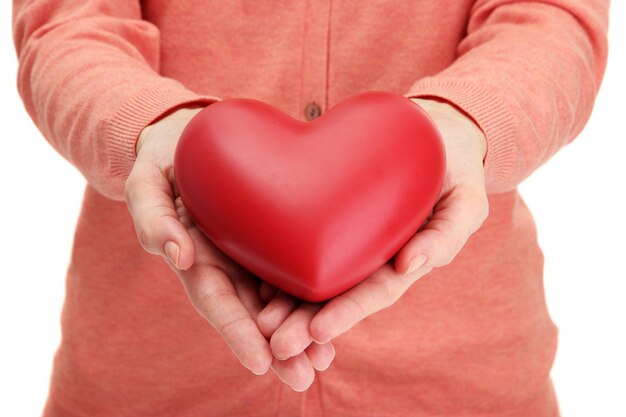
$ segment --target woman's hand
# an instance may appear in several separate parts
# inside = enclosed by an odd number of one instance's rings
[[[433,118],[441,133],[446,149],[447,171],[440,197],[428,222],[404,246],[391,261],[356,286],[323,304],[304,303],[295,309],[294,298],[280,292],[257,317],[259,328],[277,328],[269,340],[274,356],[284,359],[298,355],[313,342],[326,343],[348,330],[366,317],[395,303],[400,297],[416,280],[436,267],[444,266],[452,261],[468,239],[481,225],[488,215],[488,202],[485,189],[483,162],[487,148],[485,136],[473,121],[447,103],[432,100],[414,99]],[[262,287],[261,292],[272,292]]]
[[[280,361],[273,357],[267,340],[256,324],[256,318],[267,303],[261,299],[259,285],[261,281],[244,270],[211,243],[192,222],[178,194],[174,180],[173,163],[175,148],[183,129],[200,108],[183,108],[147,127],[141,133],[136,146],[137,158],[125,186],[127,205],[132,216],[139,241],[146,251],[163,256],[179,277],[193,306],[219,333],[242,364],[256,374],[264,374],[270,368],[286,383],[296,390],[305,390],[313,380],[314,368],[325,369],[333,358],[328,354],[334,352],[331,344],[314,345],[307,351],[285,361]]]

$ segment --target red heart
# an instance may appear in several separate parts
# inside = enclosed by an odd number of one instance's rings
[[[180,195],[193,220],[215,245],[251,272],[284,291],[310,302],[324,301],[354,286],[388,261],[419,228],[438,199],[445,172],[445,152],[439,133],[428,115],[418,106],[405,97],[387,92],[367,92],[348,98],[312,122],[301,122],[265,103],[250,99],[229,99],[212,104],[197,114],[184,130],[177,147],[174,168]]]

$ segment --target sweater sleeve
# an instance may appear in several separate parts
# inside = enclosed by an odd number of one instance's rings
[[[451,103],[471,117],[485,133],[488,146],[485,161],[486,184],[488,192],[503,192],[512,189],[577,135],[587,122],[605,69],[607,53],[608,0],[546,0],[540,1],[476,0],[468,19],[467,34],[458,46],[457,59],[440,73],[418,80],[405,95],[409,97],[434,97]]]
[[[136,138],[144,127],[173,109],[191,103],[206,105],[219,99],[196,94],[174,80],[159,75],[159,31],[155,26],[141,19],[140,0],[13,0],[13,22],[14,40],[19,60],[18,89],[28,112],[41,132],[56,150],[80,170],[90,184],[107,197],[120,200],[124,198],[124,183],[134,162]]]

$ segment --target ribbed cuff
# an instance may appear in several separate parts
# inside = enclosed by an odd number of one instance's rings
[[[447,101],[456,106],[472,118],[486,136],[487,142],[487,151],[484,161],[487,189],[498,188],[497,184],[503,181],[512,174],[514,168],[515,142],[515,123],[506,105],[488,89],[472,84],[456,81],[441,80],[431,77],[420,80],[414,84],[408,92],[403,95],[408,98],[424,98],[433,97]]]
[[[108,148],[104,151],[110,156],[109,163],[109,175],[119,178],[126,178],[130,172],[136,158],[135,145],[141,131],[155,120],[177,108],[190,104],[207,105],[220,100],[216,97],[199,95],[182,88],[158,89],[148,89],[142,90],[122,105],[114,115],[107,127],[105,146]]]

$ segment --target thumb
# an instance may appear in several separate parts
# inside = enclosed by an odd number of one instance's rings
[[[187,230],[180,221],[174,202],[174,192],[168,176],[172,168],[163,169],[151,162],[138,158],[126,182],[125,188],[126,202],[133,220],[139,242],[146,251],[167,257],[176,268],[185,270],[191,267],[194,262],[195,252],[193,241]]]

